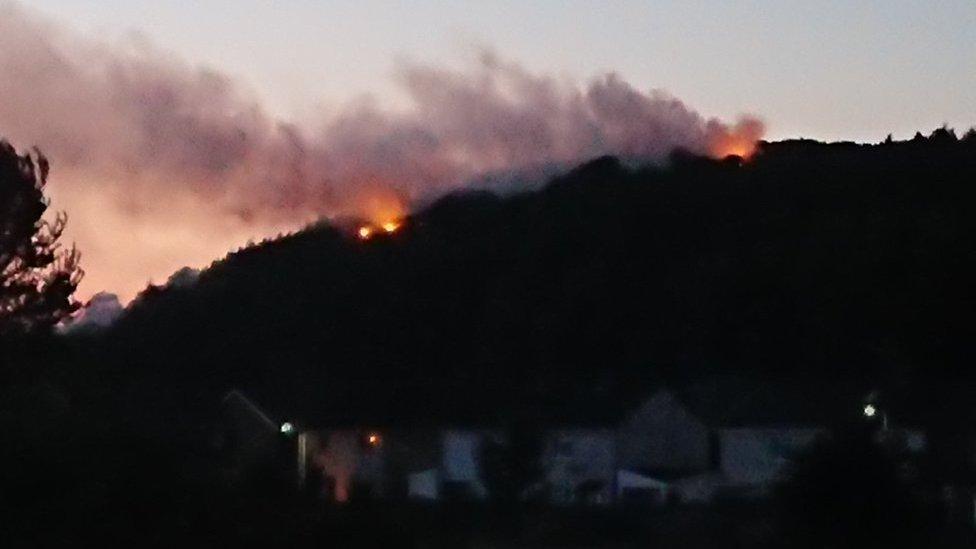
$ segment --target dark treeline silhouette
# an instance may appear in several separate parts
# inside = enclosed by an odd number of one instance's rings
[[[832,438],[821,440],[795,458],[789,481],[778,488],[775,514],[782,538],[791,547],[921,547],[940,544],[938,538],[945,529],[925,501],[917,460],[893,431],[877,432],[862,424],[836,432]]]
[[[363,242],[348,229],[324,224],[235,252],[205,271],[194,285],[146,290],[124,319],[103,335],[102,363],[136,376],[132,404],[165,422],[213,402],[227,387],[240,387],[270,408],[316,419],[375,421],[496,421],[498,412],[517,408],[537,421],[577,413],[590,420],[663,384],[681,385],[723,375],[818,384],[858,397],[872,389],[900,395],[907,386],[917,398],[897,405],[900,410],[947,412],[954,387],[970,379],[975,231],[969,209],[976,194],[976,137],[957,138],[942,128],[929,137],[874,146],[793,141],[765,144],[752,160],[714,160],[676,155],[669,167],[625,167],[612,158],[600,158],[550,182],[543,190],[502,198],[483,192],[448,196],[407,220],[400,232]],[[934,395],[939,395],[942,411],[912,408]]]
[[[0,414],[8,447],[23,449],[4,453],[4,510],[33,517],[20,525],[40,528],[38,516],[61,517],[67,509],[86,509],[44,535],[56,537],[73,528],[128,532],[130,541],[152,530],[158,544],[233,532],[222,541],[281,536],[273,521],[294,525],[306,511],[217,491],[208,427],[223,393],[240,388],[277,417],[312,423],[517,425],[521,422],[601,422],[660,386],[717,388],[712,398],[753,385],[776,384],[792,388],[765,413],[787,417],[796,407],[815,408],[827,424],[841,424],[857,413],[865,393],[883,394],[891,421],[924,425],[937,457],[920,474],[958,478],[966,469],[958,442],[976,419],[969,392],[976,380],[972,367],[976,218],[976,132],[960,138],[945,128],[909,141],[867,145],[799,140],[763,144],[753,158],[715,160],[676,153],[667,166],[627,166],[612,158],[595,159],[535,190],[503,198],[482,191],[449,195],[405,220],[400,231],[362,241],[351,227],[324,223],[234,252],[201,273],[195,283],[148,288],[111,329],[66,337],[4,340],[5,410]],[[334,527],[316,521],[311,536]],[[803,391],[803,402],[786,397]]]

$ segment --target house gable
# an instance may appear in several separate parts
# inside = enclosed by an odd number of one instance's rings
[[[693,473],[709,470],[711,463],[710,429],[696,417],[669,391],[663,390],[654,394],[623,421],[617,432],[617,450],[618,468],[636,471],[663,471]]]

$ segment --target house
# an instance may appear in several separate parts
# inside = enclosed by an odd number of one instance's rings
[[[683,404],[674,393],[668,390],[659,390],[624,418],[617,430],[618,468],[639,471],[656,471],[671,474],[686,472],[694,473],[708,470],[712,465],[711,430]]]
[[[617,458],[617,435],[612,429],[600,428],[558,428],[547,432],[541,459],[541,463],[550,501],[555,504],[566,505],[577,503],[596,504],[608,504],[614,500],[614,476]]]
[[[407,495],[408,499],[416,500],[437,501],[441,496],[441,489],[439,472],[436,468],[431,468],[408,474],[407,477]]]
[[[379,431],[342,425],[333,428],[316,430],[304,428],[264,409],[239,390],[231,390],[222,398],[214,434],[215,444],[224,456],[225,477],[229,483],[236,484],[257,479],[266,481],[269,474],[296,485],[299,490],[322,493],[330,499],[343,502],[353,497],[385,497],[388,489],[386,459],[383,436]]]
[[[622,469],[617,471],[615,503],[622,505],[639,505],[662,506],[679,504],[706,503],[713,499],[718,482],[715,472],[680,475],[644,474]]]
[[[333,501],[344,502],[352,498],[402,498],[426,500],[451,499],[486,499],[488,493],[481,476],[480,455],[483,442],[490,432],[472,429],[360,429],[341,428],[329,430],[304,431],[298,439],[314,441],[300,446],[307,456],[300,469],[315,471],[309,477],[320,476],[324,479],[324,494]]]
[[[654,505],[709,502],[718,494],[762,494],[782,477],[791,457],[822,433],[820,427],[789,427],[749,426],[745,416],[735,416],[735,427],[694,411],[677,392],[662,388],[617,420],[589,426],[554,424],[541,430],[540,464],[542,471],[541,488],[553,505],[608,505],[614,503],[634,503]],[[305,459],[306,467],[318,468],[326,486],[325,493],[338,502],[354,497],[402,497],[421,500],[484,500],[489,496],[481,461],[485,442],[504,440],[500,430],[477,428],[431,428],[421,429],[356,430],[347,428],[303,433],[298,440],[316,441],[300,445],[313,455]]]
[[[440,431],[432,428],[403,428],[389,429],[383,433],[386,483],[387,487],[385,493],[387,497],[403,499],[436,500],[441,496],[439,471],[441,458],[440,445]]]
[[[766,496],[774,485],[786,479],[792,461],[819,438],[828,434],[834,408],[823,406],[823,400],[797,395],[795,387],[770,383],[744,383],[734,378],[726,378],[676,391],[664,389],[654,394],[624,419],[619,429],[617,489],[616,498],[619,502],[646,501],[660,503],[707,503],[718,497],[729,498]]]
[[[736,427],[720,429],[718,439],[719,443],[721,483],[726,493],[733,493],[741,495],[765,495],[772,486],[787,479],[790,464],[819,438],[828,434],[826,429],[815,427]]]
[[[615,501],[625,504],[640,503],[653,505],[699,503],[710,502],[721,483],[719,467],[720,446],[715,428],[692,408],[677,392],[667,389],[660,389],[624,417],[617,430],[618,452]]]
[[[345,428],[314,432],[304,432],[299,436],[310,438],[317,442],[314,446],[308,445],[305,450],[314,452],[313,458],[304,460],[305,464],[316,467],[324,481],[323,492],[337,502],[345,502],[354,496],[364,498],[383,497],[386,489],[384,439],[378,431],[370,430]]]
[[[227,393],[221,401],[218,414],[217,427],[214,431],[213,444],[222,457],[224,480],[231,485],[237,485],[257,475],[265,474],[278,463],[283,454],[281,445],[279,425],[263,410],[241,392],[234,390]]]
[[[787,480],[795,463],[818,442],[833,436],[832,426],[872,420],[859,409],[851,409],[850,397],[829,387],[819,387],[797,383],[755,382],[744,383],[734,378],[725,378],[709,386],[700,386],[687,391],[686,398],[692,410],[712,430],[716,458],[715,497],[747,498],[768,497],[775,486]],[[927,444],[924,432],[901,423],[888,425],[887,420],[884,425],[878,424],[877,437],[897,440],[909,452],[918,454],[926,450]]]
[[[480,430],[448,429],[441,434],[440,446],[441,450],[440,475],[439,480],[445,492],[452,497],[466,499],[486,499],[488,495],[488,490],[483,481],[481,462],[481,452],[486,439],[496,439],[498,435],[492,431]]]
[[[296,435],[296,475],[300,489],[320,493],[329,499],[341,503],[353,498],[372,498],[385,497],[389,488],[386,478],[386,453],[384,437],[379,430],[345,427],[331,429],[315,430],[304,429]]]
[[[695,414],[710,429],[713,461],[712,498],[749,499],[768,496],[776,485],[787,480],[792,464],[821,437],[829,436],[830,430],[825,426],[835,424],[847,404],[839,398],[835,405],[830,391],[819,391],[814,388],[768,381],[745,381],[732,377],[724,377],[686,389],[683,396]]]
[[[657,506],[663,506],[669,501],[671,487],[668,482],[627,470],[620,470],[616,471],[614,500],[620,504],[635,503],[647,503]]]
[[[661,389],[617,416],[606,414],[596,421],[566,420],[555,413],[537,433],[541,474],[538,484],[526,487],[527,493],[542,494],[554,505],[606,505],[615,504],[664,505],[706,503],[718,498],[751,498],[767,496],[775,485],[787,479],[793,461],[817,440],[830,435],[831,417],[843,404],[832,406],[822,398],[805,398],[775,384],[737,384],[733,379],[707,386],[696,386],[679,390]],[[327,429],[296,429],[295,448],[298,485],[341,503],[352,498],[402,498],[422,500],[484,500],[490,496],[482,461],[486,443],[505,442],[503,429],[447,426],[368,428],[340,424]],[[274,429],[278,424],[238,392],[225,400],[242,432],[248,430],[242,456],[271,452],[282,436]],[[922,451],[926,444],[923,432],[891,429],[885,436],[899,435],[911,451]]]

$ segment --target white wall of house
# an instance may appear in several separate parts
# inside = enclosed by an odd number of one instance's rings
[[[617,472],[615,494],[616,501],[623,504],[632,503],[639,503],[655,505],[664,505],[669,503],[684,504],[694,504],[707,503],[711,501],[719,485],[718,474],[710,472],[667,480],[627,470],[621,470]]]
[[[480,464],[481,449],[487,433],[474,430],[448,430],[443,433],[441,439],[441,481],[467,485],[470,494],[477,498],[486,498],[488,494],[487,490],[482,480]]]
[[[719,434],[720,448],[720,468],[725,482],[732,487],[763,486],[783,480],[791,462],[796,456],[816,440],[818,436],[825,433],[824,429],[812,428],[731,428],[721,430]]]
[[[439,475],[437,469],[431,469],[407,474],[407,485],[408,497],[412,499],[429,500],[435,500],[439,498]]]
[[[664,505],[669,497],[670,486],[667,482],[635,472],[626,470],[620,470],[616,472],[615,495],[617,502],[626,503],[629,499],[634,502],[647,503],[655,505]]]

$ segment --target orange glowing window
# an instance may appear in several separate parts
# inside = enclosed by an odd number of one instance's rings
[[[388,233],[392,233],[399,229],[400,224],[394,221],[388,221],[382,224],[382,228]]]

